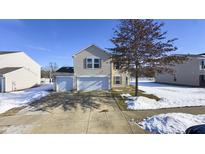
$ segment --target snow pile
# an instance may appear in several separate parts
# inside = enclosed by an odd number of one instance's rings
[[[162,114],[149,117],[138,123],[139,126],[144,129],[153,133],[168,134],[175,134],[173,133],[180,134],[185,133],[185,130],[190,127],[196,125],[205,124],[205,114],[200,115],[196,115],[181,113],[170,113],[166,114]]]
[[[151,109],[164,108],[162,107],[164,104],[163,105],[159,104],[159,101],[157,101],[154,99],[148,99],[150,98],[139,96],[141,97],[128,97],[126,101],[124,102],[127,104],[127,108],[130,109],[136,110]]]
[[[31,102],[39,99],[49,94],[49,92],[53,89],[53,85],[51,84],[46,84],[38,87],[32,88],[25,90],[16,92],[4,93],[0,93],[0,113],[2,113],[8,110],[13,108],[22,106],[26,105]]]
[[[128,101],[125,102],[128,104],[128,109],[149,109],[168,108],[178,107],[195,106],[205,106],[205,88],[188,87],[178,86],[163,84],[156,83],[149,80],[142,80],[144,81],[139,81],[139,89],[144,91],[148,94],[152,94],[157,96],[161,99],[158,102],[154,99],[150,99],[145,97],[141,97],[141,96],[134,100],[130,100],[128,96]],[[131,82],[132,86],[135,82]]]
[[[128,94],[122,94],[120,95],[124,98],[126,98],[133,97],[131,95],[127,93]]]

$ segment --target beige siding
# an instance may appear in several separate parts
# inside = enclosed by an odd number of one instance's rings
[[[201,58],[197,57],[190,57],[188,61],[187,61],[182,64],[177,64],[172,68],[176,71],[175,72],[176,81],[174,81],[174,75],[166,73],[156,74],[156,82],[170,83],[173,84],[187,85],[194,86],[199,86],[199,75],[205,75],[205,70],[201,70],[200,67],[201,62]]]
[[[113,63],[112,66],[112,87],[123,87],[129,85],[130,79],[130,77],[128,73],[126,72],[122,72],[119,70],[117,70],[115,69]],[[117,84],[113,83],[116,82],[114,80],[115,76],[120,76],[122,80],[121,79],[122,83],[121,84]],[[126,76],[128,80],[127,82],[126,80]]]
[[[109,54],[106,53],[100,49],[94,46],[90,46],[90,47],[86,49],[75,55],[73,61],[74,59],[74,75],[78,76],[87,75],[92,76],[99,75],[103,75],[110,76],[111,74],[110,58]],[[101,58],[102,62],[101,63],[101,68],[91,69],[93,68],[84,68],[84,59],[87,58],[93,58],[93,57],[97,58]]]
[[[128,73],[122,73],[119,71],[113,69],[113,66],[111,60],[110,55],[103,50],[102,50],[94,45],[91,46],[81,51],[75,55],[73,56],[74,66],[74,75],[77,76],[103,76],[101,75],[110,77],[109,78],[109,82],[111,86],[111,87],[122,86],[126,86],[126,76],[128,76],[128,84],[129,82],[129,77]],[[102,60],[101,64],[101,68],[96,69],[88,68],[84,68],[84,59],[87,58],[99,58]],[[120,85],[115,85],[113,81],[113,79],[115,75],[123,77],[122,78],[122,84]]]
[[[16,91],[16,90],[20,90],[32,87],[36,85],[37,85],[37,75],[33,73],[32,73],[26,69],[24,68],[20,68],[22,69],[19,69],[15,71],[8,73],[4,75],[5,79],[5,92]]]

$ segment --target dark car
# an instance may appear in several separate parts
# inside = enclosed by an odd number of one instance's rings
[[[188,134],[205,134],[205,124],[201,124],[203,125],[197,125],[190,127],[187,129],[186,129],[185,133]]]

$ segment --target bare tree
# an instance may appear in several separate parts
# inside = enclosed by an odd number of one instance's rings
[[[42,68],[41,72],[42,76],[43,77],[51,79],[50,80],[51,83],[52,81],[52,79],[54,74],[58,69],[59,68],[57,64],[54,62],[50,62],[48,65],[48,66]]]

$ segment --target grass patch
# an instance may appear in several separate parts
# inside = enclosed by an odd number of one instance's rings
[[[122,109],[122,111],[129,110],[127,108],[127,104],[126,104],[124,99],[121,98],[117,100],[117,104],[121,111]]]
[[[128,110],[127,108],[127,104],[125,102],[125,98],[124,100],[121,96],[121,94],[125,93],[129,93],[130,95],[135,96],[135,88],[132,86],[129,86],[125,87],[113,88],[111,91],[113,95],[113,98],[114,96],[117,100],[117,104],[121,110]],[[150,99],[156,99],[154,100],[159,101],[160,99],[160,98],[152,94],[147,94],[143,91],[142,90],[138,90],[138,96],[141,96],[146,97]]]
[[[139,92],[139,96],[148,97],[146,98],[155,99],[157,101],[159,101],[161,99],[155,95],[151,94],[147,94],[142,92]]]
[[[98,112],[100,112],[100,113],[104,112],[108,112],[108,109],[104,109]]]

